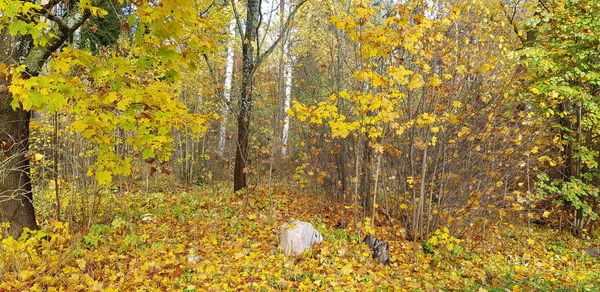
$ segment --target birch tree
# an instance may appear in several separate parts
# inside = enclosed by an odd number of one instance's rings
[[[227,55],[224,86],[223,97],[224,104],[223,106],[222,113],[223,119],[222,119],[219,131],[219,153],[220,157],[224,157],[226,145],[227,127],[230,104],[231,104],[231,92],[233,79],[234,59],[235,55],[234,46],[235,29],[236,21],[234,17],[231,21],[229,28],[229,33],[232,38],[229,41],[227,47]]]
[[[294,59],[291,54],[291,41],[292,29],[290,29],[285,37],[281,47],[281,53],[280,70],[282,70],[282,85],[281,92],[283,103],[283,124],[281,136],[281,155],[285,157],[288,153],[289,126],[290,118],[286,112],[290,109],[292,96],[292,74]],[[289,10],[289,4],[284,0],[280,0],[280,20],[281,32],[284,28],[284,20],[286,11]]]
[[[290,117],[285,113],[290,109],[292,97],[292,83],[293,57],[289,56],[285,64],[284,73],[284,95],[285,93],[284,102],[284,106],[283,108],[284,116],[282,134],[281,142],[282,144],[281,152],[282,156],[286,156],[288,153],[288,149],[289,127]],[[289,40],[284,47],[284,56],[288,56],[290,53],[290,46],[291,42]]]
[[[241,21],[237,12],[237,8],[234,1],[231,2],[235,15],[237,27],[242,40],[242,57],[243,61],[242,78],[239,101],[238,128],[236,147],[236,155],[234,171],[234,191],[238,191],[247,187],[247,165],[251,111],[253,106],[254,74],[259,67],[275,49],[283,38],[289,27],[297,11],[307,0],[299,0],[293,7],[286,21],[284,29],[273,43],[262,54],[260,51],[260,40],[258,32],[261,22],[261,0],[248,0],[246,7],[246,17],[245,28],[243,31]]]

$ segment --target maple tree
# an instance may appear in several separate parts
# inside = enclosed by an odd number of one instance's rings
[[[600,91],[600,61],[598,49],[600,45],[600,24],[597,20],[600,15],[600,7],[593,1],[567,1],[564,5],[556,8],[553,12],[543,11],[535,18],[531,20],[530,29],[536,31],[537,37],[534,43],[523,52],[528,72],[525,80],[528,87],[523,96],[536,111],[538,120],[551,129],[548,129],[556,142],[557,152],[551,151],[553,157],[545,156],[547,163],[561,168],[560,174],[539,173],[538,177],[540,181],[539,190],[542,195],[560,194],[559,202],[572,206],[575,210],[574,230],[577,234],[581,233],[586,223],[584,219],[597,220],[599,203],[598,180],[598,119],[600,112],[598,105]]]
[[[430,290],[504,291],[569,290],[593,291],[600,285],[598,263],[598,129],[600,5],[592,0],[471,0],[403,1],[381,0],[247,0],[134,0],[0,0],[0,291],[123,290]],[[298,220],[312,224],[310,235],[324,240],[292,258],[277,246],[282,225]]]
[[[360,67],[355,71],[356,89],[342,91],[312,106],[296,103],[292,112],[299,120],[328,126],[316,128],[316,131],[330,131],[330,144],[353,135],[351,141],[361,141],[352,147],[357,158],[354,180],[356,194],[360,197],[362,207],[374,214],[377,192],[378,171],[386,173],[393,185],[383,184],[396,195],[391,197],[405,217],[407,226],[413,229],[415,239],[431,232],[443,221],[451,222],[466,217],[470,211],[478,212],[480,204],[496,200],[499,190],[521,182],[505,180],[509,173],[518,178],[522,171],[518,166],[524,163],[520,154],[527,150],[529,129],[515,123],[524,120],[526,114],[521,110],[511,110],[515,105],[516,99],[507,93],[514,77],[510,74],[513,63],[507,37],[498,38],[494,35],[505,33],[505,25],[489,23],[490,19],[504,16],[485,9],[478,0],[453,6],[445,13],[441,7],[437,18],[429,18],[419,5],[397,6],[387,13],[380,13],[381,8],[359,6],[348,15],[332,16],[332,24],[347,32],[350,40],[360,43]],[[516,162],[505,165],[493,162],[498,160]],[[322,156],[334,155],[338,150],[333,149]],[[323,173],[321,164],[317,163],[316,172]],[[378,15],[393,15],[380,20]],[[487,23],[481,26],[475,20]],[[465,159],[470,165],[465,168]]]
[[[63,15],[57,15],[57,5],[65,5],[58,1],[52,1],[43,6],[23,1],[4,1],[2,22],[5,39],[14,38],[12,42],[4,42],[9,46],[20,43],[24,48],[8,48],[4,50],[16,55],[5,58],[13,63],[3,64],[3,73],[8,84],[4,89],[2,117],[8,119],[4,124],[11,125],[2,133],[6,157],[11,157],[7,185],[2,187],[2,221],[14,222],[13,228],[17,235],[23,227],[36,228],[31,195],[28,161],[25,156],[28,146],[28,128],[31,110],[65,111],[75,116],[71,128],[97,143],[96,154],[97,162],[88,169],[88,175],[94,175],[100,185],[110,184],[113,175],[129,175],[131,158],[118,156],[112,147],[116,143],[128,143],[146,160],[163,162],[169,159],[173,143],[170,133],[175,129],[190,126],[192,131],[201,134],[209,117],[188,114],[183,104],[176,98],[181,89],[178,76],[195,67],[196,60],[186,56],[205,54],[213,49],[213,41],[206,36],[218,31],[218,27],[198,17],[194,0],[187,3],[190,8],[180,9],[173,13],[169,2],[157,6],[142,2],[136,3],[136,12],[128,17],[129,26],[137,25],[126,52],[112,52],[103,57],[67,46],[59,52],[54,52],[65,45],[79,27],[92,15],[103,16],[108,12],[98,7],[104,1],[76,3]],[[122,140],[116,141],[113,133],[118,130],[136,132]],[[52,59],[43,75],[42,70],[52,54]],[[191,42],[183,47],[182,40]],[[50,19],[53,24],[48,24],[44,19]],[[169,21],[163,21],[168,14]],[[31,37],[31,46],[27,46]]]

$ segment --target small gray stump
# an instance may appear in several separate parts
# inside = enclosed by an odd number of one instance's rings
[[[371,254],[373,259],[380,263],[384,265],[390,265],[389,246],[387,242],[378,239],[372,235],[367,235],[363,241],[371,250]]]

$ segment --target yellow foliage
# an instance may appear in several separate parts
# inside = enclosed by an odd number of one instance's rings
[[[260,185],[259,191],[243,197],[222,192],[198,193],[199,188],[190,193],[162,194],[140,194],[134,197],[124,197],[118,204],[135,214],[149,212],[154,215],[152,220],[142,221],[131,215],[124,215],[103,229],[76,234],[64,224],[57,222],[46,224],[43,232],[32,232],[33,236],[18,239],[1,238],[0,265],[3,279],[0,289],[61,290],[79,287],[83,290],[119,291],[140,289],[149,290],[166,290],[176,287],[185,288],[194,287],[199,290],[227,290],[276,289],[273,285],[284,283],[291,289],[358,290],[366,284],[378,289],[382,283],[407,286],[417,289],[433,284],[451,289],[464,286],[464,279],[477,280],[476,271],[483,271],[501,279],[500,275],[507,273],[554,278],[552,289],[570,283],[577,283],[592,276],[597,265],[590,261],[580,261],[576,267],[569,264],[573,259],[551,256],[542,241],[555,241],[556,234],[540,239],[539,234],[526,231],[512,235],[518,239],[507,248],[502,241],[490,241],[491,250],[473,250],[478,256],[469,257],[471,248],[478,248],[481,242],[476,239],[454,237],[448,228],[439,228],[427,241],[444,260],[436,264],[432,256],[421,252],[413,253],[410,242],[406,240],[396,226],[381,223],[382,218],[376,218],[377,229],[371,223],[372,218],[365,218],[357,224],[362,236],[370,234],[385,238],[390,245],[392,265],[388,267],[375,264],[367,247],[356,241],[336,237],[334,234],[354,235],[358,230],[351,226],[344,229],[335,229],[336,221],[350,217],[354,209],[335,204],[327,207],[328,216],[314,226],[322,229],[326,240],[296,259],[286,257],[276,250],[278,240],[273,230],[290,218],[314,219],[323,210],[313,204],[313,196],[278,187],[270,196]],[[488,224],[485,232],[491,238],[509,238],[502,235],[510,229]],[[268,203],[273,200],[273,219],[269,219],[267,213],[260,215],[257,207]],[[536,256],[522,257],[523,251]],[[542,266],[552,266],[554,270],[538,268]],[[363,282],[367,275],[373,281]],[[402,208],[410,209],[409,205],[403,203]],[[574,269],[571,274],[561,272]],[[226,211],[235,207],[237,212]],[[455,277],[459,270],[462,276]],[[415,270],[405,268],[411,265]]]
[[[408,86],[408,89],[411,90],[417,89],[423,86],[424,85],[424,81],[422,76],[420,74],[416,73],[414,74],[413,74],[412,78]]]

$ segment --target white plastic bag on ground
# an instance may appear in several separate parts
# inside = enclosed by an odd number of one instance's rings
[[[279,246],[286,256],[293,256],[301,254],[306,249],[311,247],[315,243],[320,243],[324,240],[322,236],[310,223],[297,220],[297,221],[286,223],[281,227],[280,236],[280,242]]]

